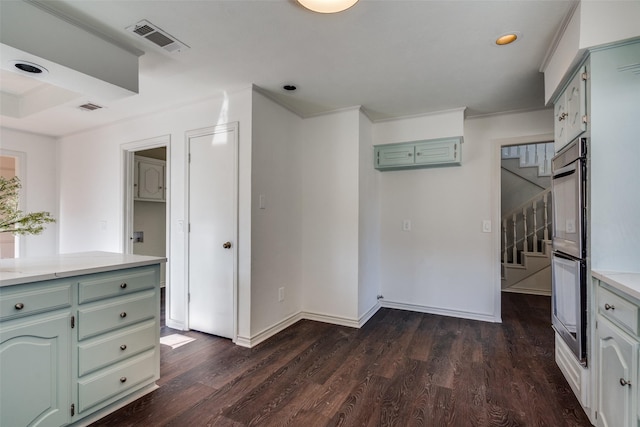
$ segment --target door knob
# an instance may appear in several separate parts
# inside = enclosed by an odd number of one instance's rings
[[[226,242],[223,244],[223,248],[228,249],[230,249],[232,245],[231,246],[231,242]]]

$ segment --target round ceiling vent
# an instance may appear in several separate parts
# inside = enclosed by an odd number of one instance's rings
[[[48,74],[48,70],[42,66],[31,62],[18,60],[10,61],[10,62],[15,68],[22,73],[33,76],[42,76]]]

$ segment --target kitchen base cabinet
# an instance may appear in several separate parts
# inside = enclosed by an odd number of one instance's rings
[[[160,296],[159,283],[160,265],[158,260],[153,264],[127,268],[120,266],[105,271],[104,266],[92,274],[83,269],[81,274],[60,279],[45,280],[0,287],[0,426],[14,427],[31,426],[85,426],[149,392],[157,388],[155,382],[160,376]]]
[[[600,319],[598,325],[598,350],[599,368],[598,379],[599,387],[597,427],[619,427],[632,425],[635,389],[637,374],[637,364],[638,342],[631,338],[604,319]]]
[[[596,423],[597,427],[636,427],[640,424],[638,418],[638,386],[640,379],[638,363],[640,346],[639,325],[640,302],[629,296],[601,282],[597,288],[597,305],[598,309],[596,330],[597,344],[597,379],[598,389]]]
[[[2,376],[0,383],[0,426],[60,426],[68,423],[71,415],[71,401],[69,392],[71,377],[70,351],[71,335],[70,321],[72,315],[68,310],[50,314],[29,316],[24,318],[3,323],[0,329],[0,372]]]

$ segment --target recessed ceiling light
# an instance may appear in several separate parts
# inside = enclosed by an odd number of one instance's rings
[[[353,6],[359,0],[297,0],[300,4],[306,8],[315,12],[322,13],[334,13],[341,12]]]
[[[298,88],[294,85],[288,84],[283,86],[283,89],[287,91],[294,91]]]
[[[511,32],[503,34],[496,38],[495,43],[496,45],[501,46],[510,44],[516,41],[521,38],[521,34],[518,32]]]
[[[24,74],[35,76],[42,76],[48,74],[48,70],[44,67],[38,64],[33,63],[26,61],[17,60],[9,61],[15,68],[15,69]]]

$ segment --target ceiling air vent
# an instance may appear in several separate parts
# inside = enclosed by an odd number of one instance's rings
[[[146,20],[142,20],[137,23],[126,28],[126,30],[140,36],[169,52],[177,52],[188,49],[189,47],[158,27]]]
[[[84,111],[92,111],[97,110],[103,108],[103,107],[96,104],[90,103],[85,103],[87,104],[80,105],[78,108]]]

